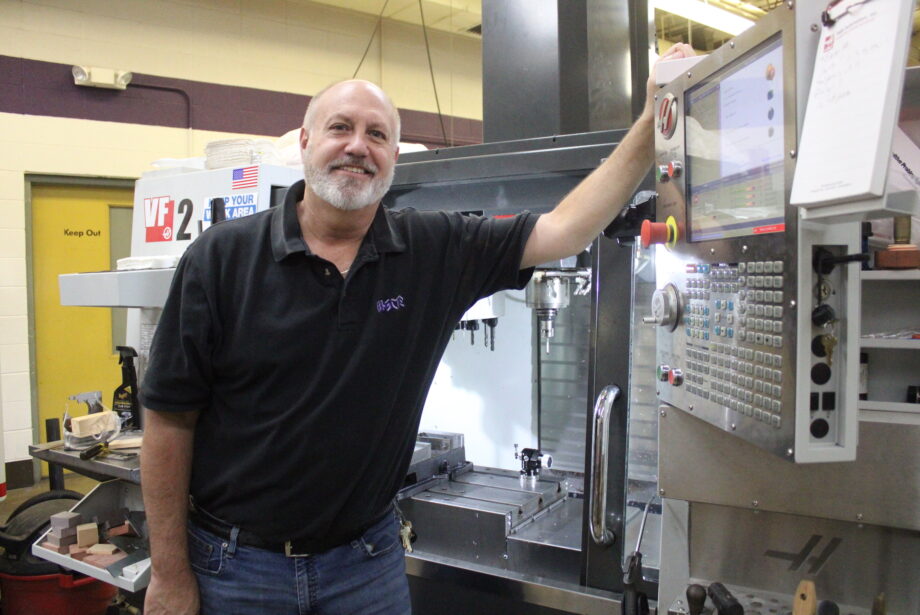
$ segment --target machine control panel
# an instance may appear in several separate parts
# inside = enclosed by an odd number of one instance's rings
[[[739,414],[778,428],[782,425],[783,305],[783,290],[784,283],[782,261],[752,261],[729,264],[688,264],[687,294],[689,299],[685,306],[683,331],[688,343],[686,347],[687,394],[702,401],[710,400]]]
[[[795,405],[794,376],[788,376],[795,319],[788,307],[791,278],[786,273],[786,263],[779,259],[721,262],[707,262],[694,259],[676,260],[673,253],[658,270],[659,281],[666,278],[667,284],[653,297],[651,322],[660,325],[658,336],[658,375],[660,400],[711,421],[736,434],[773,445],[777,450],[790,438],[793,427],[790,417]],[[679,319],[671,332],[667,331],[669,308],[675,304]],[[664,308],[659,319],[658,297]]]
[[[787,206],[795,167],[798,110],[796,97],[795,20],[791,10],[775,11],[663,88],[660,94],[655,163],[658,193],[656,219],[642,226],[642,245],[656,247],[656,285],[648,325],[657,326],[657,378],[659,399],[784,458],[800,462],[848,460],[855,458],[856,395],[850,395],[849,374],[855,373],[847,351],[858,337],[858,306],[851,298],[858,293],[858,272],[847,269],[858,244],[856,225],[817,228],[800,220],[796,208]]]

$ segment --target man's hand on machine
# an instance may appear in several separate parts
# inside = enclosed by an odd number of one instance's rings
[[[644,113],[654,114],[654,97],[658,89],[655,79],[655,70],[659,62],[695,56],[695,51],[689,44],[683,43],[676,43],[661,56],[657,60],[650,71],[650,74],[647,83],[646,104]]]
[[[184,571],[170,571],[168,578],[164,579],[154,570],[145,596],[144,615],[199,615],[199,592],[194,573],[186,566]]]

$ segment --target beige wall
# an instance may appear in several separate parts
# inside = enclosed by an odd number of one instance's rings
[[[352,76],[376,21],[372,17],[303,1],[267,0],[207,0],[186,2],[159,0],[0,0],[0,55],[71,64],[92,65],[170,77],[312,95],[331,81]],[[28,459],[27,446],[33,442],[27,305],[25,177],[27,173],[136,179],[156,158],[200,156],[206,143],[230,134],[138,125],[0,113],[0,394],[3,422],[3,450],[6,461]],[[435,111],[422,34],[416,26],[386,21],[383,25],[383,38],[374,42],[359,76],[381,83],[400,108]],[[479,41],[465,36],[429,32],[442,112],[447,115],[481,119],[481,53]]]
[[[352,77],[377,22],[373,16],[297,0],[0,0],[0,54],[46,61],[106,67],[171,77],[311,95],[334,80]],[[383,37],[375,40],[358,76],[377,82],[390,93],[399,108],[436,112],[422,30],[416,26],[387,20],[382,24]],[[478,38],[429,30],[429,39],[442,113],[481,120],[481,46]],[[380,2],[367,0],[372,7]]]

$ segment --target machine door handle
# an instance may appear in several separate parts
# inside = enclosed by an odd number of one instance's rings
[[[590,501],[591,512],[590,529],[593,540],[599,545],[604,546],[612,544],[615,539],[614,533],[606,527],[606,493],[608,469],[609,421],[613,404],[620,395],[620,388],[615,385],[608,385],[600,393],[595,403],[593,418],[592,461],[592,476],[590,490],[591,503]]]

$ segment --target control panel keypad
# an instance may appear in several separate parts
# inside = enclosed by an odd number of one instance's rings
[[[751,261],[734,264],[687,264],[687,285],[683,322],[684,334],[687,339],[686,390],[690,395],[709,401],[776,428],[781,428],[782,394],[783,305],[783,287],[785,282],[782,261]]]

